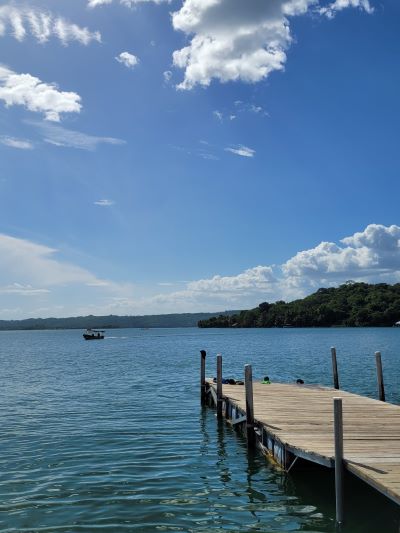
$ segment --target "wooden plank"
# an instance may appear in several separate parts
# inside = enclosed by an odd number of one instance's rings
[[[339,393],[336,389],[318,386],[273,383],[266,385],[252,381],[254,423],[288,452],[294,455],[313,462],[331,467],[335,465],[334,428],[334,419],[332,407],[333,398]],[[341,390],[340,394],[343,407],[343,463],[345,468],[395,502],[400,505],[400,407],[374,399],[360,396]],[[246,400],[245,387],[238,385],[223,385],[222,395],[236,408],[246,412]],[[209,379],[210,386],[216,401],[216,385]]]

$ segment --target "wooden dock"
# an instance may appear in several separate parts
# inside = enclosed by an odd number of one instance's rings
[[[231,424],[242,428],[262,451],[273,458],[288,471],[295,466],[298,457],[336,470],[336,493],[338,522],[342,522],[342,482],[341,469],[346,469],[396,503],[400,505],[400,406],[372,399],[341,390],[320,386],[274,383],[268,385],[251,381],[251,368],[245,385],[215,384],[212,379],[202,378],[203,388],[202,394],[203,404],[208,397],[209,404],[217,406],[217,414]],[[342,398],[336,404],[342,405],[342,414],[336,422],[336,429],[338,433],[335,438],[334,407],[334,398]],[[218,376],[220,381],[222,362],[218,362]]]

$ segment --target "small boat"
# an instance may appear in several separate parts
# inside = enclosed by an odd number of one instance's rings
[[[104,339],[104,330],[87,329],[83,336],[85,340],[99,340]]]

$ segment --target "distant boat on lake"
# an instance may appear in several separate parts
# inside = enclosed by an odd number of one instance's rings
[[[394,326],[395,327],[400,327],[400,321],[399,321],[395,323]]]
[[[99,340],[104,339],[104,330],[101,330],[87,329],[83,336],[85,340]]]

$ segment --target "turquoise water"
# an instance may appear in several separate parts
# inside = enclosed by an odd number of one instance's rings
[[[244,364],[252,363],[256,379],[268,374],[273,381],[293,381],[300,376],[307,383],[331,384],[330,346],[337,346],[341,387],[376,398],[374,351],[381,349],[388,400],[400,403],[400,329],[353,329],[205,330],[190,329],[109,331],[104,341],[84,342],[80,331],[0,332],[0,531],[9,532],[134,532],[285,531],[334,532],[334,497],[332,472],[322,468],[293,470],[287,477],[256,453],[247,453],[245,439],[224,424],[218,424],[213,410],[199,408],[199,349],[207,349],[207,375],[215,375],[215,353],[223,353],[224,375],[242,377]],[[354,533],[396,532],[399,526],[399,512],[396,506],[350,476],[346,481],[346,531]]]

